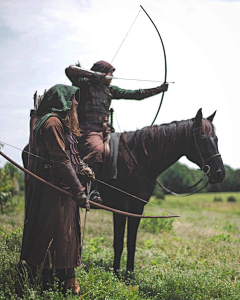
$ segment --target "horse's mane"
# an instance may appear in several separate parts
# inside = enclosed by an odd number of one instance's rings
[[[164,157],[170,152],[176,151],[176,148],[179,147],[179,139],[182,139],[183,143],[189,140],[192,135],[192,130],[194,119],[188,119],[190,120],[175,121],[165,124],[150,126],[145,127],[139,130],[124,133],[128,144],[137,158],[143,168],[149,166],[152,161],[157,161],[160,152]],[[206,119],[202,119],[201,133],[208,135],[215,136],[215,130],[213,125],[210,121]],[[134,164],[132,160],[128,155],[124,155],[131,170],[133,168]],[[151,157],[149,157],[149,153],[151,153]],[[127,151],[123,151],[127,154]]]

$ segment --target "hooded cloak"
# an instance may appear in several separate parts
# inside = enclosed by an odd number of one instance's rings
[[[53,268],[73,268],[79,264],[80,248],[80,220],[78,207],[75,201],[71,197],[60,192],[32,178],[30,180],[25,203],[25,219],[23,236],[21,254],[21,259],[32,265],[50,269]],[[34,127],[34,138],[37,148],[36,152],[42,159],[34,156],[33,167],[33,173],[48,180],[53,183],[60,186],[60,182],[64,179],[60,176],[62,170],[67,169],[66,166],[71,168],[71,164],[65,148],[65,138],[66,128],[63,121],[71,107],[73,98],[79,89],[73,86],[60,85],[56,85],[47,91],[36,113],[41,116],[36,123]],[[45,167],[51,163],[53,171],[50,179],[45,177]]]

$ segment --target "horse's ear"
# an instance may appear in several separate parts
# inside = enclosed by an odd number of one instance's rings
[[[202,109],[200,108],[197,113],[194,120],[194,128],[202,127],[201,126],[202,116]]]
[[[216,114],[216,110],[212,115],[207,118],[207,120],[211,121],[212,122]]]

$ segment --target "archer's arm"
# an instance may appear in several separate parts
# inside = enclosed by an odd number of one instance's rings
[[[112,86],[113,98],[114,99],[126,99],[141,100],[152,96],[163,92],[167,91],[168,87],[168,85],[167,83],[163,83],[162,85],[155,88],[147,89],[128,90],[122,89],[116,86]]]
[[[74,85],[78,86],[80,81],[81,82],[84,81],[89,81],[87,80],[94,81],[101,81],[105,80],[105,76],[106,74],[83,69],[79,67],[72,65],[65,69],[65,74]],[[78,84],[76,84],[74,83],[78,83]]]

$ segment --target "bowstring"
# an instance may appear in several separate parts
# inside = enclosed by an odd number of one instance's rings
[[[133,22],[124,38],[119,47],[112,60],[111,63],[112,64],[115,58],[123,44],[128,35],[132,28],[140,13],[142,9],[140,8],[139,12],[138,13]]]
[[[107,183],[95,178],[95,180],[99,182],[100,183],[112,188],[113,189],[114,189],[123,193],[140,201],[144,202],[145,204],[149,204],[160,209],[174,215],[176,214],[172,212],[163,208],[162,208],[159,206],[155,204],[148,202],[148,201],[133,195],[122,190],[108,184]]]
[[[0,141],[1,144],[6,145],[8,146],[16,149],[31,155],[46,161],[49,162],[50,162],[50,161],[44,158],[32,153],[25,150],[24,150],[12,145],[5,142]]]
[[[139,15],[142,10],[141,7],[140,9],[134,20],[126,34],[118,49],[115,54],[111,62],[111,64],[112,64],[118,53],[123,44],[132,28],[137,19]],[[119,128],[120,132],[122,132],[120,125],[120,124],[116,115],[116,111],[114,114]]]

